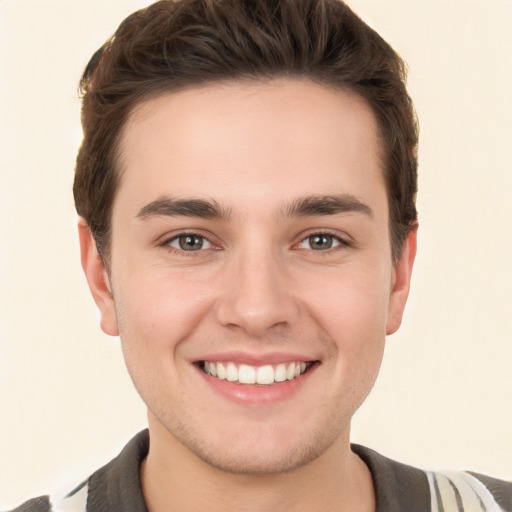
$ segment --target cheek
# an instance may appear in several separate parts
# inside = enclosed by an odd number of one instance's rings
[[[384,272],[367,271],[352,267],[337,270],[317,281],[315,287],[305,286],[311,291],[303,293],[303,297],[312,317],[316,319],[317,323],[325,328],[333,339],[337,340],[341,336],[346,343],[359,345],[363,342],[370,342],[375,339],[380,339],[384,337],[389,297],[389,280]]]
[[[207,288],[193,279],[189,279],[185,276],[154,269],[143,274],[139,271],[123,274],[135,277],[122,283],[115,283],[116,308],[121,338],[128,343],[136,342],[141,344],[150,345],[153,349],[159,345],[167,350],[189,335],[208,308],[207,304],[211,302]]]
[[[337,355],[331,360],[337,380],[345,383],[340,389],[351,389],[354,401],[359,405],[373,385],[379,370],[384,350],[388,300],[389,281],[386,277],[386,272],[376,272],[374,267],[370,270],[351,268],[339,269],[327,279],[322,279],[322,286],[317,288],[308,296],[307,303],[309,314],[326,333]]]

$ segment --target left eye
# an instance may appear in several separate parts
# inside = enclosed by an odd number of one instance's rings
[[[212,244],[204,237],[199,235],[191,234],[185,234],[176,237],[169,241],[167,245],[180,250],[190,252],[199,251],[203,249],[208,249],[212,247]]]
[[[311,249],[317,251],[321,251],[326,250],[342,245],[342,241],[338,238],[334,236],[329,234],[320,233],[318,234],[314,234],[307,237],[299,243],[299,247],[303,249]]]

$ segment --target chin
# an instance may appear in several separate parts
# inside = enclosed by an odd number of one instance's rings
[[[216,436],[214,432],[194,432],[189,428],[184,429],[177,425],[166,427],[168,433],[192,454],[211,467],[223,472],[239,475],[267,475],[287,473],[292,472],[308,464],[322,455],[340,436],[340,432],[332,428],[326,429],[322,432],[317,429],[295,429],[294,436],[289,434],[294,430],[268,427],[256,428],[251,432],[247,432],[247,428],[242,428],[236,432],[225,430]]]
[[[295,447],[286,451],[282,450],[277,453],[274,451],[261,450],[258,446],[254,447],[250,451],[237,447],[231,448],[229,451],[215,452],[204,450],[195,450],[195,455],[210,466],[218,470],[228,473],[239,475],[265,475],[280,474],[292,472],[314,460],[321,455],[322,451],[320,451],[318,446],[303,446]]]

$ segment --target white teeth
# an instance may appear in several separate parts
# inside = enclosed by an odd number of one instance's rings
[[[282,363],[274,366],[270,365],[259,366],[259,367],[243,364],[238,365],[232,362],[219,363],[205,361],[203,368],[205,373],[222,380],[225,379],[231,382],[237,382],[240,384],[249,384],[270,385],[276,382],[282,382],[296,378],[303,374],[307,370],[308,366],[305,362]]]
[[[256,374],[256,381],[258,384],[267,385],[273,383],[275,379],[275,375],[274,368],[270,365],[266,365],[258,368]]]
[[[231,382],[239,381],[238,380],[238,376],[239,378],[238,372],[238,368],[232,363],[228,363],[226,369],[226,379]]]
[[[276,366],[274,374],[274,380],[277,382],[282,382],[286,380],[286,368],[285,364],[280,364]]]
[[[221,363],[216,363],[218,364],[212,363],[210,363],[211,365],[216,366],[217,373],[217,377],[222,380],[226,379],[226,370],[225,366]]]
[[[239,375],[238,378],[239,383],[244,384],[256,384],[256,371],[253,367],[246,365],[240,365],[238,372]]]

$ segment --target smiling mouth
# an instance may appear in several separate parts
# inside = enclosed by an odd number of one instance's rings
[[[264,385],[268,386],[296,379],[300,377],[310,369],[314,362],[296,362],[282,363],[275,365],[252,366],[245,364],[237,364],[233,362],[216,362],[202,361],[199,365],[203,372],[215,378],[235,383],[249,385]]]

